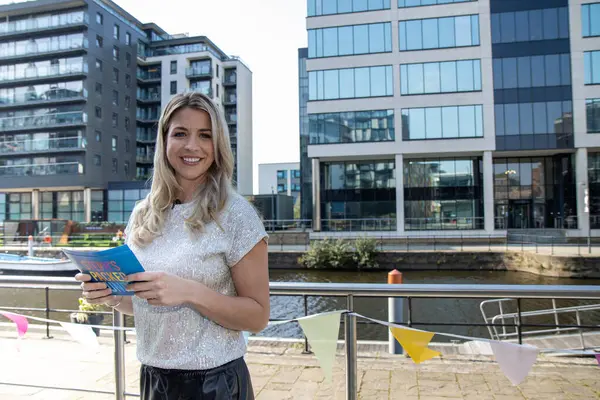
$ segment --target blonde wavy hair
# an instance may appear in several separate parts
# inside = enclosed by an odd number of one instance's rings
[[[184,108],[190,108],[207,112],[211,121],[214,155],[214,161],[207,171],[207,178],[203,184],[199,186],[194,197],[196,203],[193,214],[185,221],[185,226],[193,231],[202,231],[207,223],[213,221],[217,222],[219,212],[223,209],[232,190],[231,182],[234,168],[234,160],[230,144],[228,129],[223,114],[219,108],[209,97],[197,92],[190,92],[182,94],[175,95],[163,109],[158,125],[152,182],[150,192],[147,197],[138,204],[131,222],[130,238],[133,243],[141,247],[150,243],[156,237],[160,235],[164,225],[166,212],[171,208],[181,190],[176,178],[174,170],[167,160],[166,145],[170,124],[175,113]]]

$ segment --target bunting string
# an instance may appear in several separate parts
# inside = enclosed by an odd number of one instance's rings
[[[466,354],[493,356],[504,374],[513,385],[517,385],[525,380],[536,361],[539,353],[586,355],[594,356],[600,366],[600,353],[589,350],[579,350],[540,348],[527,344],[521,344],[484,338],[479,338],[448,333],[428,331],[372,318],[347,310],[336,310],[292,319],[269,322],[268,327],[296,322],[300,325],[323,372],[327,382],[331,382],[338,341],[341,315],[350,315],[386,326],[411,359],[416,365],[441,355],[441,353],[428,347],[434,336],[441,336],[463,340],[462,349]],[[135,331],[135,327],[118,327],[107,325],[80,324],[24,315],[6,311],[0,311],[1,315],[15,323],[19,340],[23,339],[28,329],[28,320],[60,324],[75,340],[88,347],[97,348],[99,344],[93,328],[117,331]],[[248,342],[249,332],[243,332],[244,340]]]

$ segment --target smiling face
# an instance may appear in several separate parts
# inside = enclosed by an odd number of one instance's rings
[[[189,200],[198,186],[204,182],[208,171],[214,161],[214,150],[211,119],[207,112],[192,108],[185,107],[174,113],[171,119],[166,140],[166,154],[168,162],[173,169],[178,182],[184,190],[183,196],[185,201]]]

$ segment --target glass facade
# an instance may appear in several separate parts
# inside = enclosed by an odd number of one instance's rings
[[[5,196],[5,219],[8,220],[14,221],[31,219],[33,215],[32,214],[32,197],[31,193],[6,193]]]
[[[386,9],[390,9],[391,5],[389,0],[307,0],[307,14],[309,17],[316,16],[338,14],[359,12],[372,11]]]
[[[399,36],[400,50],[403,51],[472,46],[479,46],[479,15],[466,15],[464,16],[449,17],[402,21],[399,22]]]
[[[300,170],[301,174],[300,183],[300,218],[306,220],[311,220],[313,216],[312,209],[313,211],[312,180],[312,165],[311,161],[308,157],[308,146],[310,141],[309,126],[309,118],[307,112],[307,106],[309,95],[308,73],[306,67],[306,63],[308,56],[308,48],[299,48],[298,53],[299,99],[299,121],[300,143]]]
[[[541,2],[533,0],[524,0],[519,3],[500,0],[491,0],[492,46],[494,86],[496,150],[523,150],[569,148],[574,147],[572,99],[568,1],[564,0],[553,0],[549,2]]]
[[[444,230],[483,229],[484,225],[482,160],[480,157],[404,160],[404,194],[405,230]]]
[[[600,133],[600,98],[596,98],[594,99],[586,99],[586,111],[587,129],[587,133]]]
[[[86,143],[84,138],[84,134],[82,130],[65,130],[67,131],[49,132],[23,133],[19,134],[8,134],[0,135],[0,154],[9,154],[52,150],[83,149]]]
[[[401,88],[401,95],[445,93],[476,91],[481,91],[481,67],[480,60],[463,60],[461,61],[435,62],[428,63],[406,64],[400,65]]]
[[[89,22],[88,14],[83,11],[75,11],[59,14],[43,14],[7,22],[0,22],[0,34],[14,33],[19,32],[24,32],[32,30],[40,30],[76,24],[86,23]]]
[[[483,137],[483,112],[482,105],[469,105],[465,106],[454,106],[402,109],[403,140],[420,140],[454,138],[466,138]]]
[[[600,3],[594,3],[590,4],[585,4],[581,6],[582,21],[582,36],[587,37],[600,36]]]
[[[570,154],[547,157],[498,158],[493,160],[494,168],[495,229],[519,229],[542,228],[577,229],[577,221],[576,186],[574,164],[574,157]]]
[[[392,52],[391,23],[387,22],[385,23],[380,23],[337,27],[308,30],[308,44],[309,58],[315,58],[354,55],[373,53]]]
[[[323,230],[335,229],[336,224],[331,220],[342,219],[388,219],[385,227],[378,226],[378,229],[396,230],[396,195],[395,164],[394,160],[380,160],[376,161],[340,162],[321,162],[321,214],[323,222]]]
[[[600,229],[600,153],[590,153],[588,155],[588,175],[589,197],[589,205],[590,225],[591,229]]]
[[[505,89],[524,88],[543,87],[566,86],[571,85],[571,77],[570,54],[549,54],[547,55],[502,58],[493,59],[494,89]]]
[[[497,145],[503,149],[548,149],[573,147],[573,118],[571,101],[555,102],[495,104],[496,139]]]
[[[393,75],[392,66],[376,66],[370,67],[309,71],[309,100],[321,100],[344,99],[389,96],[393,96]]]
[[[108,188],[108,220],[112,222],[123,223],[127,223],[136,203],[140,200],[146,197],[149,192],[149,189],[142,188],[142,189],[135,188],[125,189],[114,189]]]
[[[0,193],[0,222],[4,221],[6,219],[7,213],[7,194],[5,193]]]
[[[554,8],[536,9],[510,12],[492,13],[491,17],[492,29],[492,43],[506,43],[562,39],[569,38],[569,19],[567,7]],[[531,3],[531,0],[528,2],[538,7],[543,6],[542,2],[536,1],[537,4]],[[492,3],[506,1],[504,0],[492,0]]]
[[[584,52],[584,82],[586,85],[591,84],[593,85],[600,84],[600,51],[591,51],[587,52]]]
[[[341,143],[373,142],[382,141],[391,141],[395,140],[394,117],[394,110],[375,110],[373,111],[354,111],[342,113],[334,113],[312,114],[308,115],[309,125],[310,144]]]
[[[413,7],[426,6],[433,5],[437,5],[453,3],[458,3],[476,1],[478,0],[398,0],[398,8]]]
[[[4,177],[29,176],[62,175],[84,174],[84,161],[82,157],[78,156],[65,155],[63,156],[49,156],[14,158],[4,158],[0,159],[0,176]]]

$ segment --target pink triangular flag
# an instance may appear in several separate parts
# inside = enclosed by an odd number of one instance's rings
[[[494,341],[490,341],[491,346],[497,362],[498,362],[501,370],[514,386],[518,385],[526,378],[537,358],[539,349],[530,345],[522,345],[505,342]]]
[[[596,353],[595,356],[600,367],[600,353]]]
[[[14,322],[16,325],[19,337],[23,337],[24,336],[28,329],[28,321],[26,317],[20,315],[7,312],[4,312],[0,311],[0,314]]]

